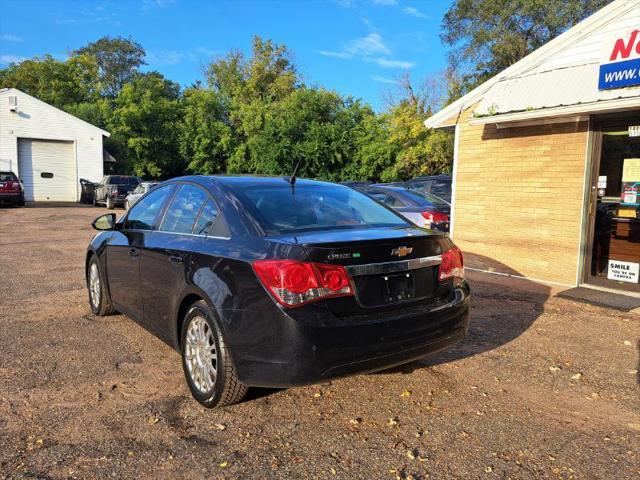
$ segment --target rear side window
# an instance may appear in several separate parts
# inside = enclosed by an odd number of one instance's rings
[[[162,223],[160,227],[161,231],[190,234],[193,230],[197,218],[203,206],[207,200],[207,195],[205,191],[198,187],[191,185],[182,185],[177,193],[172,200],[166,212]]]
[[[207,234],[218,216],[218,210],[216,204],[212,200],[208,200],[205,204],[197,219],[195,227],[193,231],[194,234],[203,235]]]
[[[126,228],[130,229],[147,230],[152,230],[156,218],[169,194],[172,192],[172,185],[168,185],[155,190],[135,204],[129,212],[126,222]]]

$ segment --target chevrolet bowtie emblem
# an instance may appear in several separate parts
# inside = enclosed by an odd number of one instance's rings
[[[403,257],[409,254],[413,251],[412,247],[401,246],[392,250],[391,254],[399,257]]]

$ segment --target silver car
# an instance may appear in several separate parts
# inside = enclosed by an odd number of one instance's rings
[[[127,211],[130,208],[146,193],[150,190],[156,186],[161,182],[153,182],[143,181],[126,197],[124,206]]]

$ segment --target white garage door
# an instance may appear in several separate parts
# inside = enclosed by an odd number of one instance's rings
[[[53,141],[29,139],[18,139],[18,171],[25,188],[25,200],[30,201],[76,201],[76,180],[73,142]]]

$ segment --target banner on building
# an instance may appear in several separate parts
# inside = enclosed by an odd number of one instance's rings
[[[600,90],[622,88],[631,86],[640,85],[640,30],[635,30],[631,31],[619,32],[606,37],[602,46],[599,74],[599,82],[598,87]]]

